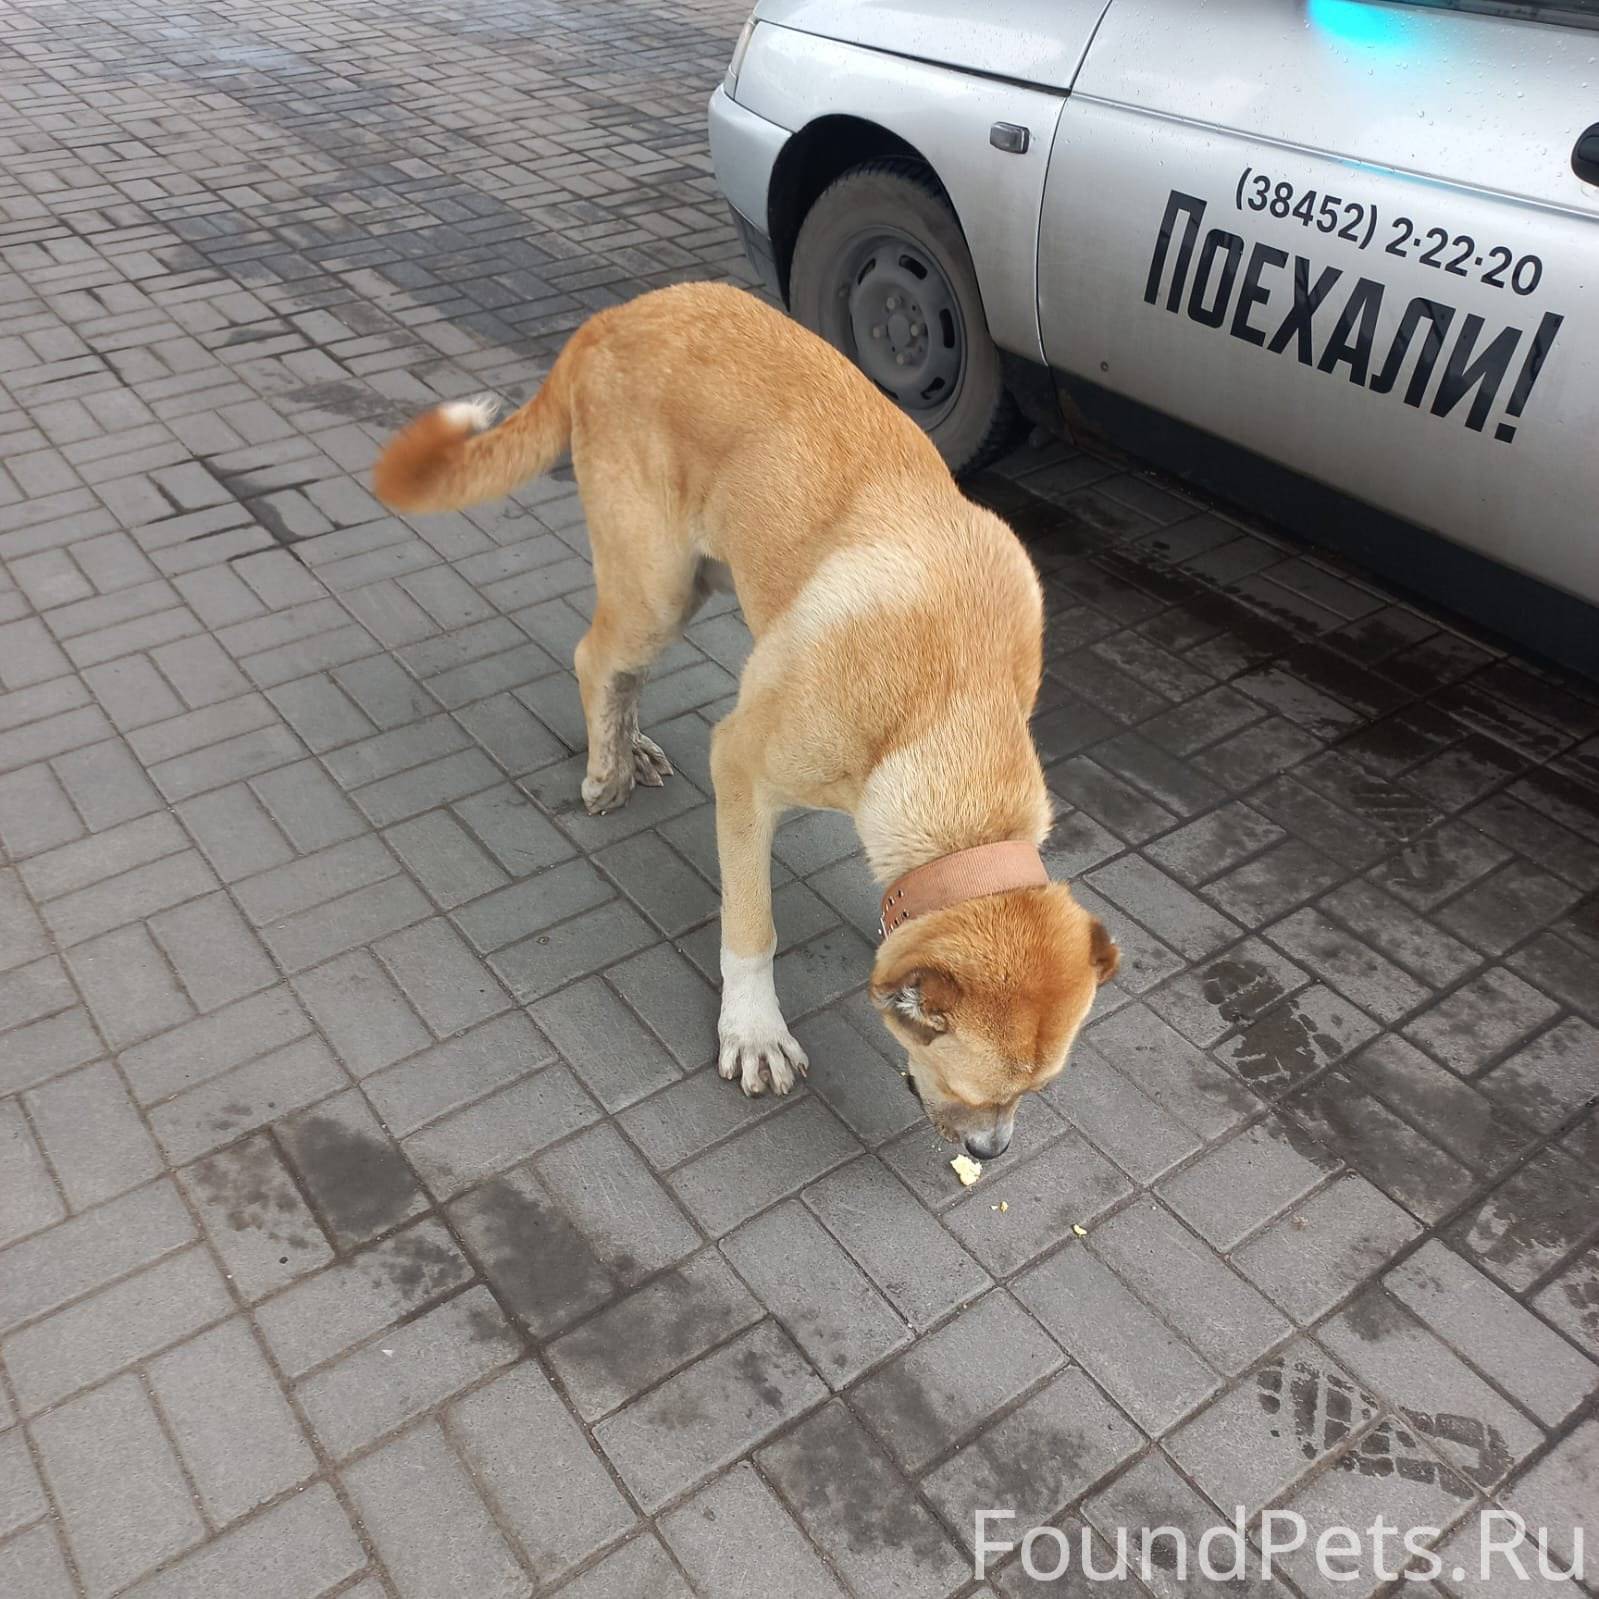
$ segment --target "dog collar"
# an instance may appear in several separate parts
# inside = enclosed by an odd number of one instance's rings
[[[1007,841],[981,845],[944,856],[908,871],[891,884],[883,896],[879,926],[880,940],[909,920],[958,903],[1023,888],[1045,886],[1051,881],[1036,845],[1021,841]]]

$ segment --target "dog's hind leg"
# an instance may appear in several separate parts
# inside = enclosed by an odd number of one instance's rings
[[[659,787],[673,769],[663,750],[639,730],[638,703],[647,669],[659,653],[678,636],[695,587],[697,562],[690,549],[665,534],[633,536],[629,530],[647,524],[648,509],[635,495],[585,495],[595,563],[597,602],[590,628],[577,646],[574,660],[588,734],[588,762],[581,795],[592,815],[621,807],[636,784]]]

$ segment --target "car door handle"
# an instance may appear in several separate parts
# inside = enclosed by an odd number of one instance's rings
[[[1599,123],[1595,123],[1579,136],[1573,151],[1572,166],[1578,177],[1591,184],[1599,184]]]

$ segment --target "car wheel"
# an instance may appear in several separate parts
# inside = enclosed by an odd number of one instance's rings
[[[883,160],[847,171],[823,191],[801,224],[791,264],[789,300],[793,316],[844,353],[928,433],[954,473],[972,472],[998,454],[1014,434],[1017,413],[1003,383],[999,354],[990,337],[974,268],[957,217],[928,169],[908,160]]]

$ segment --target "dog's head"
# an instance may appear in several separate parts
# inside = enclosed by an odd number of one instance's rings
[[[996,1157],[1008,1147],[1020,1096],[1041,1088],[1059,1074],[1100,985],[1114,975],[1120,954],[1104,925],[1075,902],[1065,884],[1052,884],[973,899],[909,921],[890,934],[878,953],[871,984],[872,997],[890,1031],[908,1050],[911,1083],[933,1125],[979,1159]]]

